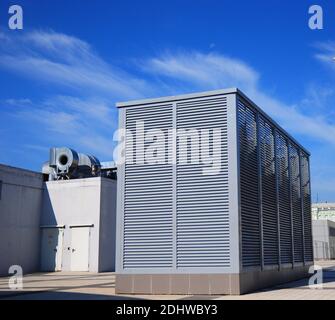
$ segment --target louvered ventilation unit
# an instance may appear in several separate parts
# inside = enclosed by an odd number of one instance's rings
[[[177,232],[176,236],[177,250],[176,267],[229,267],[230,263],[229,240],[229,209],[228,186],[228,171],[226,165],[221,169],[219,174],[211,175],[203,175],[204,166],[190,163],[184,164],[180,163],[181,154],[190,153],[190,148],[185,149],[177,138],[176,197],[176,218]],[[217,99],[199,100],[193,100],[189,102],[181,102],[176,104],[176,127],[188,130],[197,130],[198,134],[203,130],[208,130],[209,143],[213,147],[221,149],[221,163],[226,164],[228,159],[227,122],[227,106],[226,97],[216,98]],[[221,132],[219,141],[214,141],[213,135],[210,131],[218,127]]]
[[[118,230],[116,291],[128,293],[238,294],[273,283],[286,281],[289,272],[291,278],[308,275],[308,269],[313,260],[311,224],[311,193],[309,161],[309,153],[249,99],[237,89],[229,89],[194,94],[119,103],[120,128],[127,130],[121,145],[125,150],[125,161],[118,165]]]
[[[124,268],[168,267],[172,267],[173,245],[173,231],[172,210],[173,206],[172,189],[172,165],[162,163],[147,165],[143,164],[143,150],[148,146],[148,142],[140,144],[144,134],[140,131],[136,137],[127,136],[126,156],[128,160],[133,159],[129,164],[126,164],[124,182],[124,234],[123,241],[124,255],[123,264]],[[143,121],[144,126],[143,128],[144,132],[151,130],[160,129],[166,134],[168,129],[172,128],[172,105],[158,105],[151,107],[146,107],[126,110],[126,126],[129,131],[135,132],[136,126],[141,127],[141,123],[137,124],[136,120]],[[161,146],[166,150],[166,145]],[[137,138],[140,141],[132,141]],[[162,159],[158,158],[159,163]]]

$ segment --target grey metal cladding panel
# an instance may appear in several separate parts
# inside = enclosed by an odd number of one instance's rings
[[[177,129],[197,129],[197,133],[202,129],[209,129],[210,149],[222,150],[220,157],[221,169],[211,175],[204,175],[202,169],[210,166],[202,163],[181,163],[182,156],[190,155],[190,147],[182,147],[179,133],[177,140],[177,150],[176,187],[177,201],[176,208],[177,230],[177,268],[230,267],[230,247],[228,177],[227,102],[225,96],[177,103]],[[221,139],[214,140],[211,129],[219,129]]]
[[[290,192],[289,190],[290,186],[288,164],[288,147],[286,138],[282,134],[277,134],[276,138],[277,140],[277,145],[276,158],[278,170],[278,176],[279,200],[278,198],[279,204],[280,230],[280,239],[281,259],[281,263],[292,263],[292,250],[291,227],[290,198]]]
[[[294,245],[294,262],[303,262],[303,229],[301,201],[301,190],[300,179],[299,156],[298,149],[292,145],[290,145],[289,150],[290,159],[291,167],[291,187],[292,203],[293,223]]]
[[[310,179],[309,164],[309,157],[302,152],[301,159],[301,176],[303,196],[303,207],[304,227],[305,249],[305,261],[313,261],[313,253],[312,230],[311,207]]]
[[[261,266],[261,246],[260,217],[259,194],[258,164],[257,147],[257,132],[256,113],[238,98],[238,121],[240,156],[240,206],[241,222],[242,244],[242,267]]]
[[[275,156],[274,143],[274,134],[272,126],[262,117],[260,116],[259,126],[260,134],[260,148],[261,168],[262,190],[262,211],[263,233],[263,245],[264,265],[273,265],[278,264],[278,232],[276,188]]]
[[[165,152],[164,156],[159,158],[160,162],[155,164],[142,164],[136,160],[141,159],[141,150],[146,149],[148,142],[140,145],[140,140],[143,134],[137,134],[138,140],[134,139],[135,148],[131,143],[131,137],[128,133],[126,140],[126,157],[124,191],[124,231],[123,254],[123,265],[124,269],[153,268],[171,268],[173,264],[173,215],[173,206],[172,165],[168,161],[171,151],[168,143],[160,145]],[[130,109],[126,108],[126,129],[131,130],[133,137],[136,124],[136,120],[143,121],[145,131],[157,129],[163,130],[166,138],[169,129],[173,127],[171,103],[162,105]],[[130,164],[131,155],[137,162]]]

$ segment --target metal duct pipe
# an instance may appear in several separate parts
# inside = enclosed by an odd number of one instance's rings
[[[89,155],[78,153],[74,150],[66,147],[62,147],[60,148],[51,148],[50,151],[49,162],[44,163],[42,168],[42,172],[49,175],[49,180],[73,179],[91,177],[100,175],[101,166],[99,161],[96,157]]]

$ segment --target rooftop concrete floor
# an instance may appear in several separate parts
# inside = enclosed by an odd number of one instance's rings
[[[316,262],[323,267],[323,289],[310,289],[308,285],[308,279],[299,280],[241,296],[201,296],[171,295],[115,295],[115,273],[99,273],[101,274],[60,272],[54,273],[38,273],[24,276],[23,283],[23,290],[12,290],[8,289],[8,278],[0,278],[0,299],[31,300],[57,300],[64,299],[87,300],[106,300],[143,299],[191,300],[195,299],[216,300],[229,300],[233,299],[244,300],[263,300],[267,299],[276,300],[335,300],[335,261]]]

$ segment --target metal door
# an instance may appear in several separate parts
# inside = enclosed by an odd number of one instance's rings
[[[89,245],[90,231],[90,227],[75,227],[71,229],[71,271],[88,271],[89,267]]]
[[[63,229],[55,227],[53,228],[46,228],[42,229],[42,242],[41,255],[42,253],[41,260],[41,271],[61,271],[62,267],[62,262],[63,240]]]

